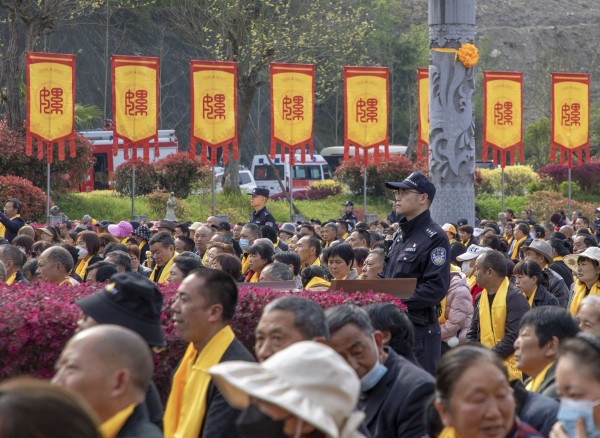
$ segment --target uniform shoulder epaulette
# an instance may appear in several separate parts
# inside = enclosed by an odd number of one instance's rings
[[[426,228],[425,231],[429,238],[432,238],[437,235],[437,231],[434,230],[430,228]]]

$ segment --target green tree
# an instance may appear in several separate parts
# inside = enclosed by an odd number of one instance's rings
[[[332,93],[341,76],[341,65],[349,60],[360,62],[364,56],[364,41],[371,27],[365,8],[342,0],[171,0],[171,19],[186,40],[198,48],[199,54],[214,60],[238,62],[238,138],[242,141],[257,90],[268,83],[268,66],[272,62],[314,63],[316,67],[316,82],[317,100]],[[230,190],[239,190],[238,181],[239,162],[231,160],[225,171],[225,186]]]
[[[530,124],[527,126],[523,140],[523,144],[525,156],[525,162],[530,165],[535,169],[537,169],[548,164],[550,157],[549,146],[550,148],[551,130],[551,125],[550,120],[546,117],[542,117],[535,123]]]

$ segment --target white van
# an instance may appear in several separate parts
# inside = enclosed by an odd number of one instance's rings
[[[344,146],[332,146],[324,148],[320,151],[320,155],[326,160],[330,167],[332,172],[334,172],[338,165],[343,161],[344,155]],[[388,148],[389,153],[393,155],[406,155],[407,147],[400,145],[389,145]],[[349,156],[354,158],[355,147],[351,146],[349,150]],[[386,149],[382,144],[379,148],[382,157]],[[369,149],[369,154],[373,156],[374,148]]]
[[[331,172],[327,161],[320,155],[306,155],[305,163],[301,163],[301,154],[296,154],[293,169],[293,190],[300,190],[305,189],[311,182],[331,179]],[[251,170],[257,187],[268,189],[272,195],[281,193],[282,192],[273,168],[270,163],[266,155],[254,155]],[[282,162],[279,155],[272,160],[279,177],[283,183],[287,192],[289,192],[291,171],[288,163],[290,155],[286,154],[284,163]]]
[[[257,187],[256,183],[252,175],[251,171],[243,167],[240,167],[238,177],[238,181],[241,192],[245,192],[250,193],[253,189]],[[222,192],[222,180],[224,172],[224,167],[215,167],[215,192]]]

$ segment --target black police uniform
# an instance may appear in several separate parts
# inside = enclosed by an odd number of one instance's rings
[[[347,213],[346,213],[342,216],[341,220],[346,222],[350,222],[354,225],[356,224],[357,220],[357,218],[354,212],[352,211]]]
[[[253,212],[250,214],[250,218],[249,223],[253,223],[260,226],[265,225],[269,226],[275,229],[276,233],[279,232],[277,224],[272,214],[264,207],[258,211]]]
[[[399,231],[394,235],[393,242],[387,253],[383,273],[384,278],[417,278],[417,285],[412,297],[403,300],[408,309],[408,315],[414,325],[415,331],[415,342],[413,350],[422,367],[434,375],[441,356],[441,334],[438,319],[438,311],[440,303],[445,296],[449,288],[450,278],[450,251],[449,242],[442,228],[431,219],[429,209],[408,222],[404,217],[399,223]]]

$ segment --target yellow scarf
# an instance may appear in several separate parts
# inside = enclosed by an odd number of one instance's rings
[[[83,280],[85,277],[87,270],[88,265],[92,257],[93,256],[89,255],[84,258],[80,260],[76,268],[76,274]]]
[[[470,238],[463,242],[461,243],[467,248],[468,248],[472,239],[472,237],[470,237]]]
[[[320,258],[318,256],[313,263],[310,265],[315,266],[321,266]]]
[[[469,283],[469,288],[472,288],[475,283],[476,285],[476,277],[474,274],[470,276],[467,279],[468,285]]]
[[[5,236],[6,231],[6,227],[1,223],[0,224],[0,237],[4,238]],[[21,216],[18,214],[10,218],[11,221]]]
[[[600,290],[599,283],[600,285],[600,280],[595,283],[591,288],[588,295],[587,293],[587,288],[586,284],[578,280],[576,280],[574,288],[574,293],[572,301],[569,309],[572,316],[575,317],[576,315],[582,300],[585,296],[590,295],[600,295]]]
[[[519,250],[519,249],[521,245],[525,240],[526,238],[526,236],[516,241],[513,247],[513,250],[510,256],[512,260],[516,260],[518,258]]]
[[[130,236],[128,237],[122,238],[121,243],[123,244],[127,244],[127,241],[132,237]]]
[[[506,239],[509,246],[511,245],[513,240],[514,240],[514,237],[511,236],[510,238],[505,235],[507,234],[503,234],[503,237]]]
[[[531,295],[528,299],[528,300],[530,307],[531,308],[532,308],[534,299],[537,291],[537,285],[536,287]]]
[[[456,438],[457,436],[455,429],[451,427],[445,427],[442,431],[438,436],[438,438]]]
[[[348,236],[348,233],[346,233],[342,235],[341,238],[341,239],[345,240]]]
[[[252,276],[249,281],[251,283],[255,283],[259,282],[259,274],[258,272],[254,272]]]
[[[208,249],[207,249],[204,254],[202,258],[201,262],[203,266],[206,266],[206,262],[208,258]]]
[[[250,264],[250,259],[249,254],[250,253],[244,252],[242,256],[242,273],[244,276],[248,273]]]
[[[540,387],[542,384],[545,378],[547,373],[554,363],[555,362],[552,362],[546,366],[535,378],[533,378],[527,383],[526,388],[529,392],[537,392]]]
[[[309,281],[305,287],[305,289],[309,289],[312,287],[330,287],[331,283],[320,277],[315,276]]]
[[[438,319],[439,324],[442,325],[446,322],[445,314],[447,299],[447,297],[444,297],[440,304],[441,308],[441,313]]]
[[[77,285],[77,284],[76,280],[75,280],[70,277],[68,277],[60,283],[58,284],[61,285],[68,285],[73,286]]]
[[[235,338],[234,334],[230,326],[226,326],[215,335],[206,345],[199,354],[191,342],[190,343],[173,378],[172,387],[165,410],[164,421],[164,438],[197,438],[200,434],[206,410],[206,395],[211,378],[208,371],[211,367],[219,363],[223,355]]]
[[[13,284],[16,278],[17,272],[14,272],[6,281],[6,285],[10,285],[9,286]]]
[[[115,438],[129,417],[130,417],[134,410],[136,405],[132,404],[124,409],[118,412],[112,417],[100,425],[100,431],[103,437],[104,438]]]
[[[505,277],[497,291],[492,304],[491,313],[489,303],[488,292],[484,289],[481,294],[479,304],[480,332],[481,343],[490,349],[497,345],[505,335],[505,328],[507,313],[506,305],[509,282],[508,278]],[[522,374],[517,368],[514,354],[504,360],[504,362],[508,369],[510,379],[518,378],[522,380]]]
[[[162,270],[159,278],[156,284],[167,284],[167,279],[169,275],[170,269],[172,267],[174,260],[179,253],[175,252],[171,258],[167,263]],[[155,281],[156,274],[160,268],[159,268],[157,264],[149,277],[151,281]]]
[[[561,261],[565,258],[562,256],[556,256],[558,257],[554,257],[553,259],[555,262],[560,261]]]

